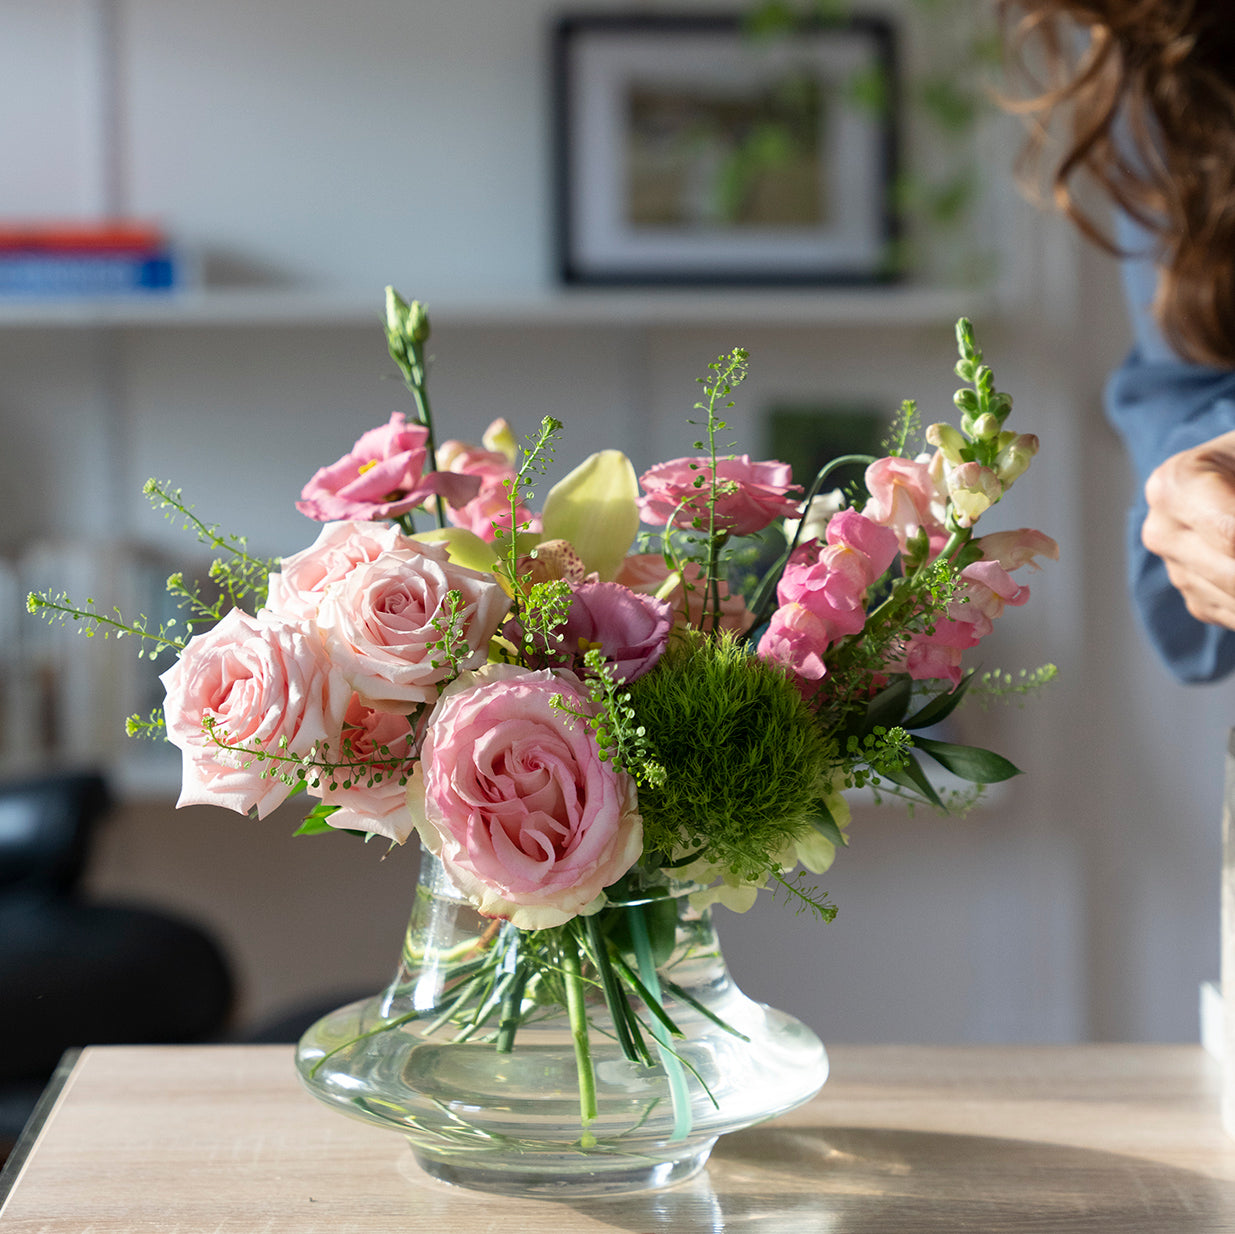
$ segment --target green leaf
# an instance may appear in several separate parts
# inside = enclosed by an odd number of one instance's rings
[[[929,727],[940,722],[949,716],[963,699],[976,673],[971,670],[952,690],[938,695],[928,701],[912,716],[902,721],[902,727],[912,729]]]
[[[890,728],[899,725],[908,708],[913,688],[912,680],[906,675],[895,678],[894,682],[874,696],[869,702],[862,722],[861,731],[863,735],[872,733],[877,727]]]
[[[991,751],[980,748],[919,738],[915,738],[915,746],[937,761],[947,770],[967,781],[980,784],[1001,782],[1021,773],[1020,769],[1002,756]]]
[[[881,775],[907,788],[913,789],[922,795],[926,800],[940,809],[944,808],[943,803],[934,787],[930,782],[916,757],[911,754],[899,769],[881,771]]]
[[[318,803],[305,817],[300,826],[292,835],[296,836],[319,835],[329,833],[336,833],[341,829],[332,828],[327,821],[340,807]]]
[[[823,801],[819,801],[816,806],[818,813],[817,817],[812,820],[813,826],[825,837],[838,847],[848,847],[848,842],[847,838],[833,817],[831,812]]]

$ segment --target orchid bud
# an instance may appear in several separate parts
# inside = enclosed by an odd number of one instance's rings
[[[999,451],[995,461],[996,473],[1005,486],[1009,486],[1026,471],[1032,459],[1039,450],[1039,441],[1035,434],[1023,434],[1015,437],[1013,441]]]
[[[967,444],[962,434],[950,424],[941,422],[929,425],[924,433],[926,441],[940,450],[951,463],[958,464],[964,461],[962,452]]]

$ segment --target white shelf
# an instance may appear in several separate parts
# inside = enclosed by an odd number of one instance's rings
[[[905,287],[872,288],[752,289],[658,289],[550,290],[520,294],[424,297],[434,323],[453,326],[546,328],[620,326],[691,326],[733,322],[773,326],[913,326],[947,322],[991,308],[995,298],[991,291]],[[380,323],[383,313],[382,288],[374,292],[222,289],[124,296],[50,299],[16,298],[0,300],[0,329],[301,327],[365,327]]]

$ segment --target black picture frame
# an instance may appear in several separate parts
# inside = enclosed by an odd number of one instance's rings
[[[872,284],[896,278],[893,255],[899,230],[893,192],[897,171],[896,47],[892,25],[873,15],[804,25],[789,35],[760,39],[748,34],[740,16],[705,13],[590,13],[562,15],[553,29],[554,158],[558,278],[566,285],[687,285],[784,286]]]

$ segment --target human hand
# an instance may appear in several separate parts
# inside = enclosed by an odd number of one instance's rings
[[[1169,457],[1150,476],[1144,489],[1150,510],[1140,532],[1143,545],[1164,560],[1170,581],[1181,594],[1191,615],[1201,621],[1235,629],[1235,431]]]

